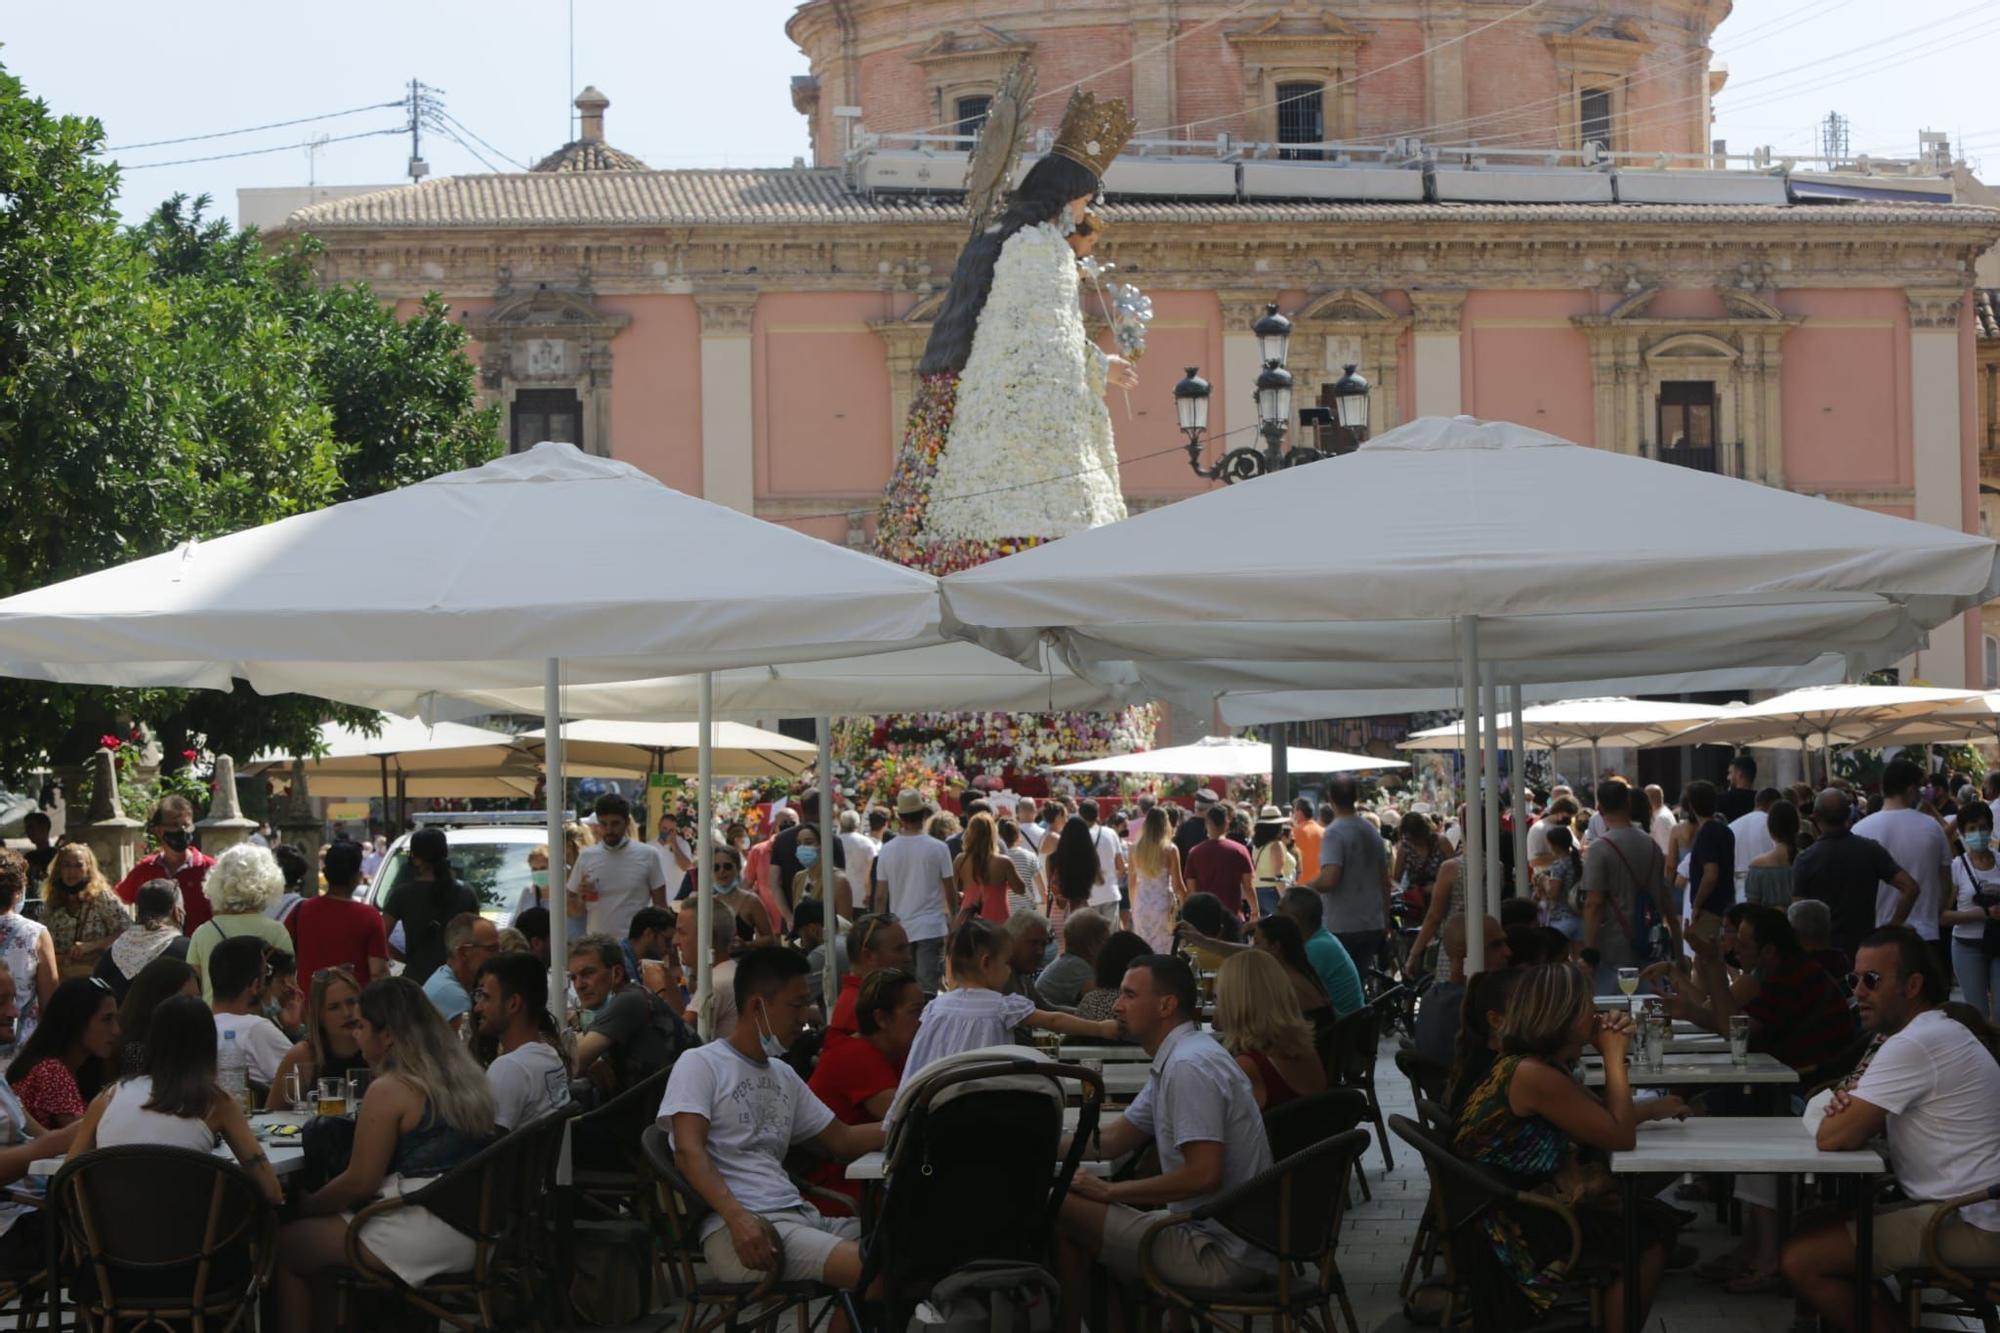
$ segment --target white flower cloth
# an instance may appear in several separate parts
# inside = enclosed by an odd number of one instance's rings
[[[1006,241],[996,263],[991,293],[980,314],[969,357],[960,379],[956,409],[933,483],[925,535],[933,539],[989,540],[1008,537],[1052,539],[1126,517],[1108,409],[1104,401],[1106,355],[1087,338],[1078,294],[1079,275],[1073,252],[1052,223],[1022,229]]]

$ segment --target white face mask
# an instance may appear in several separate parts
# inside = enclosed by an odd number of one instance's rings
[[[787,1047],[772,1034],[767,1021],[769,1008],[765,1006],[764,1014],[757,1019],[760,1030],[759,1041],[763,1054],[769,1059],[782,1059],[787,1052]]]

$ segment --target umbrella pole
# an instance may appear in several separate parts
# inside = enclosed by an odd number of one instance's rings
[[[1596,802],[1596,789],[1602,778],[1601,750],[1598,739],[1594,735],[1591,742],[1592,768],[1589,781],[1592,793],[1593,808]]]
[[[815,719],[818,748],[818,781],[820,793],[820,852],[822,925],[825,963],[822,983],[825,1011],[829,1016],[838,997],[835,945],[838,936],[835,889],[834,797],[836,788],[832,776],[830,716],[822,715]]]
[[[1282,817],[1288,818],[1290,777],[1289,764],[1289,743],[1290,723],[1276,723],[1270,729],[1269,755],[1272,803],[1279,808]]]
[[[1483,815],[1485,822],[1485,878],[1488,902],[1497,902],[1506,895],[1500,836],[1500,787],[1499,768],[1498,691],[1492,662],[1482,666],[1481,690],[1483,719],[1482,723]]]
[[[1508,687],[1508,708],[1512,719],[1511,742],[1512,789],[1514,817],[1512,835],[1515,868],[1514,883],[1516,895],[1524,898],[1530,895],[1529,873],[1525,848],[1527,808],[1525,758],[1526,749],[1523,720],[1523,690],[1517,683]]]
[[[552,1012],[560,1023],[565,1019],[567,976],[567,917],[564,824],[564,745],[561,726],[561,659],[553,657],[547,659],[544,692],[546,833],[548,845],[550,897],[550,1000]]]
[[[713,704],[713,673],[703,672],[700,681],[699,708],[697,826],[697,967],[695,1003],[702,1040],[715,1038],[711,1005],[713,950],[710,944],[714,906],[712,854],[713,831],[712,754]]]
[[[1462,874],[1465,880],[1466,950],[1467,975],[1484,969],[1484,930],[1470,927],[1486,915],[1486,899],[1483,878],[1483,833],[1479,790],[1483,733],[1479,720],[1477,617],[1467,616],[1460,619],[1460,684],[1464,738],[1465,816],[1461,821]]]
[[[391,813],[391,786],[389,776],[389,762],[387,754],[379,757],[382,798],[382,816],[383,834],[392,841],[396,835]]]

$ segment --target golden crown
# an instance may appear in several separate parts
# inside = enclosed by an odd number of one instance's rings
[[[1051,151],[1084,166],[1100,179],[1136,130],[1136,122],[1123,101],[1112,99],[1101,102],[1093,94],[1079,89],[1073,91]]]

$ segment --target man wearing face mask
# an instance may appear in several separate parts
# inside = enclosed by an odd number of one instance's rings
[[[623,939],[635,914],[649,903],[656,907],[665,907],[665,880],[660,857],[654,849],[631,839],[631,804],[622,796],[610,792],[598,798],[594,807],[600,839],[579,852],[566,884],[572,914],[580,904],[585,915],[587,932]]]
[[[792,1146],[810,1141],[832,1157],[849,1159],[883,1146],[881,1125],[844,1125],[781,1057],[803,1028],[812,997],[806,959],[794,950],[771,946],[741,955],[733,982],[739,1018],[726,1038],[686,1052],[675,1062],[657,1116],[669,1133],[678,1170],[712,1210],[702,1224],[702,1249],[719,1282],[751,1283],[782,1261],[781,1282],[815,1281],[843,1288],[853,1287],[861,1272],[857,1217],[825,1217],[808,1205],[784,1168],[784,1155]]]
[[[194,810],[184,797],[169,795],[156,803],[148,823],[149,832],[160,850],[138,860],[131,872],[115,886],[114,893],[129,906],[135,902],[139,889],[154,878],[174,879],[180,886],[185,913],[185,931],[190,934],[212,916],[212,908],[202,888],[214,861],[193,844]]]

